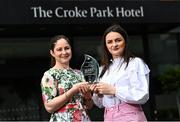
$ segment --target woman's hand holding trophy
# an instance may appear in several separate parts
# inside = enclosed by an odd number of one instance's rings
[[[89,82],[89,88],[91,91],[92,92],[98,94],[101,98],[102,96],[102,94],[100,94],[97,87],[98,83],[99,67],[99,65],[96,59],[89,55],[85,54],[85,59],[82,65],[81,66],[81,71],[83,74],[87,82]]]

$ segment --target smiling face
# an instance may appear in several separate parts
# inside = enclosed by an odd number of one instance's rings
[[[50,50],[51,55],[55,58],[56,64],[59,63],[61,65],[69,65],[69,62],[72,56],[72,53],[70,44],[63,38],[60,39],[56,41],[56,42],[53,50]]]
[[[125,41],[123,37],[120,33],[116,32],[111,32],[107,34],[105,38],[105,40],[106,46],[108,50],[111,54],[113,58],[114,60],[114,58],[118,58],[118,57],[122,56],[125,48]]]

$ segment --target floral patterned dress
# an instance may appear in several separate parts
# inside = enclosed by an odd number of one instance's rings
[[[63,94],[74,86],[72,85],[85,80],[82,74],[79,70],[67,69],[56,69],[50,68],[49,70],[45,72],[42,78],[41,83],[42,94],[43,100],[44,102],[48,102],[52,100],[55,97]],[[79,93],[78,93],[74,95],[65,105],[55,112],[51,114],[50,122],[54,121],[65,122],[85,122],[90,121],[89,117],[86,113],[85,109],[83,107],[83,99],[81,94]]]

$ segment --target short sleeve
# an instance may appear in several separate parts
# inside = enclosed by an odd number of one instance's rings
[[[57,86],[53,77],[47,72],[45,72],[41,80],[41,84],[42,96],[44,102],[48,102],[49,101],[55,97],[57,93],[57,87],[55,86]]]

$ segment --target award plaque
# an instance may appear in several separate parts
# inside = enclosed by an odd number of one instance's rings
[[[99,72],[99,65],[96,59],[89,55],[85,54],[85,58],[83,64],[81,65],[81,69],[80,69],[84,76],[86,81],[90,83],[97,83]]]

